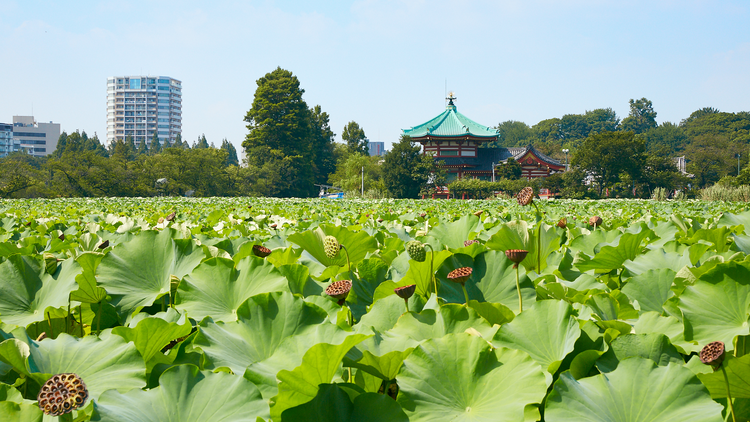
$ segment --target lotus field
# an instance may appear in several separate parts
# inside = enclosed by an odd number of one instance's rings
[[[0,202],[0,421],[44,420],[141,422],[268,421],[514,421],[583,422],[746,421],[750,419],[750,216],[745,203],[621,201],[542,201],[522,192],[517,199],[485,201],[395,201],[155,198],[121,199],[11,200]]]

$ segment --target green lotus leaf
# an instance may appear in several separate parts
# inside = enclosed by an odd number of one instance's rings
[[[575,236],[570,243],[570,250],[579,251],[591,257],[595,255],[599,252],[602,246],[615,244],[616,242],[622,234],[619,230],[595,230],[584,234]]]
[[[427,243],[443,245],[455,249],[464,247],[464,241],[471,239],[471,233],[478,233],[483,229],[483,225],[480,219],[472,214],[462,216],[462,217],[456,221],[443,223],[431,228],[426,237]],[[430,238],[434,239],[438,242],[429,242]]]
[[[434,253],[434,259],[431,265],[431,254],[428,249],[427,257],[423,263],[408,259],[408,254],[405,252],[394,261],[390,269],[390,274],[394,281],[402,282],[403,281],[407,284],[417,284],[416,295],[427,296],[433,293],[427,292],[434,292],[432,277],[430,270],[431,267],[433,272],[437,271],[445,260],[453,256],[452,253],[446,250],[440,250]],[[406,269],[402,278],[395,277],[394,272],[399,273],[398,267],[400,261],[406,265]],[[438,287],[438,291],[441,292],[445,285],[439,278],[436,280]]]
[[[517,315],[513,321],[500,327],[500,328],[492,340],[493,347],[506,347],[522,350],[527,353],[547,371],[554,374],[567,354],[574,350],[575,344],[581,333],[578,322],[574,315],[574,310],[567,302],[551,300],[545,300],[534,303],[534,305]]]
[[[726,212],[722,213],[721,217],[717,220],[716,225],[717,227],[728,226],[737,226],[742,225],[746,230],[750,228],[750,210],[748,210],[737,214]]]
[[[397,322],[406,311],[405,303],[403,299],[394,294],[377,301],[371,306],[369,312],[362,317],[355,327],[358,333],[368,334],[372,327],[375,331],[382,332],[387,331],[394,327]],[[417,301],[418,296],[414,295],[409,300],[409,309],[413,312],[421,311],[424,304]]]
[[[348,351],[358,343],[367,338],[367,336],[358,334],[347,337],[340,345],[335,345],[324,343],[317,344],[309,349],[303,357],[302,364],[292,371],[282,370],[277,374],[279,394],[272,399],[271,412],[272,419],[276,421],[281,420],[282,413],[286,410],[311,401],[318,395],[320,384],[326,384],[331,382],[336,372],[340,369],[342,360]]]
[[[82,273],[75,278],[78,285],[78,290],[71,292],[71,300],[86,303],[98,303],[106,298],[107,293],[104,288],[97,286],[96,277],[95,278],[96,268],[104,257],[101,253],[82,253],[76,258],[76,262],[82,267]]]
[[[123,394],[113,390],[108,391],[101,396],[97,403],[97,412],[91,421],[111,422],[199,422],[210,421],[255,422],[257,417],[268,418],[268,405],[262,398],[257,388],[251,383],[240,376],[218,372],[200,371],[195,365],[179,365],[169,369],[162,374],[159,380],[159,387],[146,391],[135,389]]]
[[[177,308],[186,310],[191,318],[200,319],[211,316],[214,321],[236,321],[239,306],[252,296],[273,291],[289,291],[287,279],[270,263],[260,258],[250,256],[243,259],[235,266],[231,259],[221,258],[213,258],[205,260],[183,279],[177,290]]]
[[[438,311],[426,309],[417,314],[412,312],[403,315],[398,321],[394,328],[382,334],[385,341],[396,341],[403,345],[402,338],[411,339],[418,342],[434,338],[439,338],[451,333],[463,333],[470,329],[477,330],[485,339],[491,339],[498,328],[492,326],[472,308],[457,304],[447,304],[440,307]],[[390,350],[399,350],[397,347]]]
[[[722,253],[729,250],[729,244],[728,239],[733,230],[725,226],[710,229],[702,228],[698,230],[688,239],[684,239],[683,242],[690,245],[702,240],[713,244],[717,253]]]
[[[21,404],[10,401],[2,401],[0,404],[0,413],[3,417],[3,422],[42,422],[44,418],[44,415],[37,404]]]
[[[282,420],[305,422],[378,422],[382,421],[397,422],[405,422],[410,421],[396,401],[386,395],[373,393],[363,393],[356,396],[352,401],[347,391],[337,384],[321,384],[317,395],[311,401],[286,410],[282,414]]]
[[[750,398],[750,355],[745,355],[736,359],[732,354],[726,354],[723,365],[726,371],[732,398],[742,398],[746,399]],[[696,374],[710,392],[712,398],[716,399],[727,397],[726,383],[722,371],[707,371],[709,372]]]
[[[534,270],[539,274],[548,266],[547,259],[549,255],[558,250],[560,243],[560,236],[555,226],[542,225],[541,236],[541,270],[537,270],[538,256],[537,251],[538,247],[537,232],[536,228],[529,228],[527,222],[522,220],[508,222],[495,234],[489,239],[485,246],[504,254],[504,251],[511,249],[520,249],[527,250],[528,254],[521,264],[527,271]]]
[[[47,381],[51,375],[62,373],[75,373],[86,383],[91,397],[95,399],[106,390],[114,388],[124,392],[128,390],[145,386],[145,365],[135,346],[109,331],[104,331],[100,337],[90,336],[79,339],[63,333],[55,340],[47,339],[38,342],[30,341],[30,354],[27,360],[27,366],[30,376],[41,385]]]
[[[679,364],[683,364],[684,360],[678,351],[669,341],[668,337],[662,334],[627,334],[619,336],[611,342],[609,350],[603,354],[596,364],[597,368],[602,372],[611,372],[616,369],[619,363],[625,359],[636,356],[653,360],[658,366],[666,366],[671,362]]]
[[[622,289],[622,292],[634,301],[638,301],[641,311],[647,312],[649,311],[664,312],[663,305],[674,294],[671,289],[676,273],[672,269],[666,268],[648,270],[639,274],[630,279]]]
[[[452,256],[444,261],[437,273],[437,277],[441,280],[447,280],[448,273],[456,268],[468,266],[473,268],[472,274],[465,285],[470,301],[499,303],[509,308],[514,312],[519,312],[518,294],[516,284],[516,270],[512,268],[513,264],[502,251],[491,250],[483,254],[479,254],[473,261],[468,255],[457,254]],[[465,303],[465,297],[460,284],[444,281],[440,286],[439,296],[452,303]],[[536,299],[536,293],[532,282],[523,268],[519,267],[519,278],[524,304],[529,307]]]
[[[317,276],[324,270],[318,265],[328,266],[337,265],[341,267],[346,267],[346,253],[342,250],[334,260],[327,257],[323,248],[323,239],[328,235],[334,236],[347,250],[351,264],[355,265],[365,258],[367,254],[376,250],[378,246],[376,239],[363,231],[353,232],[344,227],[328,225],[323,225],[316,229],[308,231],[295,233],[288,237],[287,240],[302,247],[305,251],[300,258],[300,262],[311,268],[311,274]],[[316,269],[307,264],[311,261],[318,264]]]
[[[689,342],[684,339],[684,325],[678,319],[673,316],[663,316],[656,312],[647,312],[642,314],[639,318],[633,325],[633,330],[638,334],[663,334],[667,336],[672,344],[682,353],[687,355],[693,352],[700,351],[701,347],[695,342]]]
[[[370,258],[359,262],[356,266],[356,270],[357,276],[352,281],[352,288],[347,299],[349,307],[357,320],[363,315],[367,313],[367,307],[372,305],[374,293],[377,287],[387,278],[388,266],[380,258]]]
[[[638,255],[632,260],[626,260],[623,265],[631,275],[638,275],[651,270],[670,269],[676,273],[686,266],[692,266],[689,253],[680,254],[673,252],[667,252],[663,249],[653,249],[642,255]]]
[[[722,406],[711,399],[707,390],[690,370],[677,363],[670,363],[666,366],[658,366],[651,360],[638,357],[623,360],[613,372],[576,380],[567,372],[562,373],[546,401],[545,420],[549,422],[662,422],[668,420],[687,422],[722,422]]]
[[[325,321],[327,314],[323,309],[287,292],[262,293],[250,298],[237,308],[237,320],[230,322],[217,322],[207,319],[200,323],[200,330],[193,343],[194,347],[201,349],[207,357],[206,368],[213,369],[226,366],[236,373],[242,374],[248,365],[261,361],[273,355],[277,348],[289,337],[306,333]]]
[[[30,256],[12,255],[0,264],[0,320],[5,323],[20,326],[24,326],[45,319],[45,313],[48,308],[55,308],[67,306],[70,293],[77,289],[76,276],[81,273],[81,267],[71,258],[60,263],[56,272],[52,275],[45,272],[45,268],[42,260]]]
[[[316,326],[302,334],[285,338],[272,355],[265,359],[251,364],[245,370],[244,377],[256,384],[260,390],[264,398],[269,399],[279,393],[277,375],[279,371],[284,370],[290,371],[297,367],[301,364],[306,353],[314,346],[321,343],[334,344],[341,344],[354,333],[345,331],[336,325],[328,323],[324,323]]]
[[[493,350],[491,346],[481,338],[467,334],[449,334],[442,338],[428,340],[415,349],[405,360],[400,374],[396,377],[400,390],[397,400],[412,422],[427,421],[433,422],[440,421],[525,421],[524,410],[527,406],[542,402],[547,388],[545,376],[537,364],[523,351],[502,348]]]
[[[170,282],[173,275],[180,278],[191,272],[205,257],[203,250],[191,239],[173,239],[174,230],[170,229],[159,232],[148,230],[142,232],[126,243],[115,246],[102,260],[97,269],[97,281],[113,298],[112,302],[121,316],[128,316],[141,308],[152,304],[159,298],[170,293],[171,287]]]
[[[615,269],[619,269],[627,260],[634,260],[637,255],[641,252],[641,245],[646,238],[655,234],[646,227],[636,233],[623,233],[616,246],[603,246],[599,252],[591,259],[584,256],[582,260],[575,263],[576,267],[581,271],[595,270],[598,272],[608,272]]]
[[[750,333],[748,326],[750,301],[750,263],[739,263],[732,261],[719,264],[701,276],[695,284],[687,287],[680,297],[679,306],[684,315],[685,339],[689,341],[696,341],[700,344],[704,345],[714,341],[722,341],[728,345],[732,344],[735,336],[740,335],[746,335]]]
[[[181,322],[169,322],[158,317],[152,317],[141,319],[133,328],[125,327],[116,327],[112,329],[112,333],[121,336],[127,341],[132,341],[143,358],[144,363],[148,363],[151,359],[173,340],[189,335],[193,327],[188,319],[184,314]]]
[[[0,402],[7,401],[17,403],[19,404],[24,403],[23,394],[11,385],[0,383]]]

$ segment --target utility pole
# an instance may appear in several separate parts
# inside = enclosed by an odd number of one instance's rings
[[[493,161],[492,166],[492,181],[494,184],[495,180],[495,164]]]
[[[739,177],[740,173],[740,158],[741,154],[739,153],[736,154],[738,164],[737,165],[737,174]]]
[[[364,166],[362,166],[361,179],[361,196],[364,197]]]
[[[568,157],[569,149],[563,149],[562,152],[564,152],[566,157],[565,166],[565,170],[568,171]]]

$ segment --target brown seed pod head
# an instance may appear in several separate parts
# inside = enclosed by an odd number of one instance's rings
[[[483,214],[483,210],[480,210],[473,213],[473,214],[478,217],[482,215]]]
[[[522,189],[516,196],[518,203],[522,206],[526,206],[532,203],[533,199],[533,188],[527,186]]]
[[[81,407],[86,401],[88,397],[88,391],[86,386],[78,375],[71,373],[65,373],[52,376],[41,388],[37,398],[40,409],[46,414],[52,416],[59,416],[71,412],[76,409]]]
[[[567,227],[567,218],[564,217],[560,219],[557,224],[557,227],[563,228],[563,229]]]
[[[447,279],[449,280],[463,285],[468,279],[471,275],[474,270],[470,267],[461,267],[452,271],[447,275]]]
[[[271,250],[261,245],[256,244],[252,246],[252,250],[253,254],[259,257],[264,258],[271,254]]]
[[[506,256],[510,261],[514,262],[514,268],[517,268],[519,263],[523,261],[528,254],[528,250],[514,249],[504,251]]]
[[[172,221],[174,220],[176,215],[176,211],[172,211],[166,218],[167,221]]]
[[[106,249],[109,245],[110,244],[109,240],[105,240],[105,241],[101,243],[98,247],[98,249]]]
[[[725,356],[725,346],[723,342],[719,341],[715,341],[704,346],[699,355],[701,362],[707,365],[710,365],[716,369],[721,366]]]
[[[341,246],[336,238],[336,237],[328,235],[324,239],[323,244],[325,253],[328,258],[333,259],[337,256],[340,250]]]
[[[600,226],[603,222],[602,218],[598,216],[591,216],[589,220],[589,225],[596,227]]]
[[[164,218],[163,217],[159,217],[158,222],[158,224],[162,224],[164,222]]]
[[[333,298],[338,300],[339,305],[343,305],[344,302],[350,291],[353,283],[349,280],[341,280],[331,283],[326,289],[326,294]]]
[[[425,213],[421,213],[420,216],[422,218],[424,218],[428,215]]]
[[[465,240],[464,243],[464,247],[467,247],[475,243],[479,243],[479,240],[473,239],[475,240]]]
[[[404,286],[394,289],[395,294],[401,298],[407,300],[411,297],[412,297],[415,292],[416,288],[416,287],[417,286],[415,284]]]

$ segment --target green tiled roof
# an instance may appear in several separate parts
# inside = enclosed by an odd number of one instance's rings
[[[478,124],[457,111],[455,106],[451,100],[445,111],[436,117],[420,125],[411,128],[403,130],[404,134],[414,138],[429,136],[434,137],[459,137],[469,135],[474,137],[487,138],[495,138],[499,135],[499,130]]]

